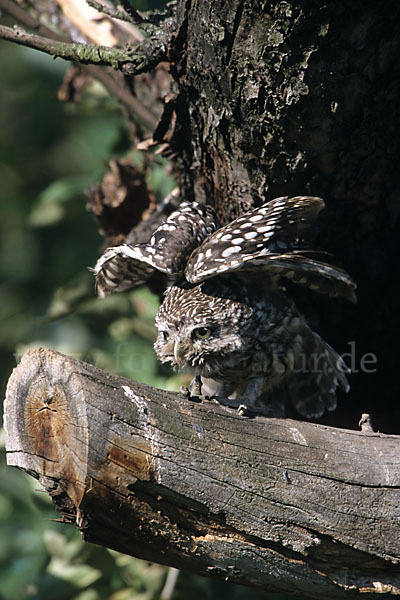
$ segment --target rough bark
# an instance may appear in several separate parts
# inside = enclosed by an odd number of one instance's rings
[[[29,472],[44,485],[66,521],[77,523],[84,539],[149,560],[274,591],[303,594],[313,598],[371,597],[378,593],[400,595],[400,468],[398,460],[399,437],[329,428],[325,426],[290,420],[241,417],[230,409],[208,403],[198,404],[181,395],[163,392],[99,370],[90,365],[49,350],[39,349],[28,352],[9,380],[6,403],[6,438],[8,463]]]
[[[395,255],[399,250],[400,200],[398,177],[399,138],[394,132],[400,128],[398,105],[400,81],[396,73],[400,48],[400,35],[397,25],[400,9],[399,2],[378,3],[374,0],[322,3],[316,0],[268,2],[239,0],[220,0],[216,2],[194,1],[178,5],[186,11],[178,42],[176,64],[171,67],[177,92],[175,133],[170,142],[179,159],[183,193],[215,205],[222,220],[228,220],[254,203],[281,195],[312,194],[324,198],[326,206],[315,227],[315,246],[333,253],[339,263],[347,269],[357,282],[359,302],[357,308],[309,296],[295,299],[307,309],[315,328],[341,353],[349,350],[348,342],[354,341],[356,359],[350,400],[326,418],[325,423],[353,428],[361,412],[372,413],[376,428],[391,433],[400,432],[400,404],[393,399],[397,396],[395,337],[400,328],[398,301],[400,293]],[[360,369],[360,358],[370,352],[377,358],[376,370],[369,373]]]

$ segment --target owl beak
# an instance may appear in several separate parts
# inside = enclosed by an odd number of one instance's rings
[[[182,345],[178,342],[180,341],[175,341],[174,346],[174,357],[176,362],[179,363],[181,360],[183,356],[183,350]]]

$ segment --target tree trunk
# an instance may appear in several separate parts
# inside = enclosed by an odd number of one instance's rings
[[[399,437],[342,430],[288,419],[245,418],[212,403],[196,403],[183,396],[161,391],[118,377],[114,377],[87,364],[49,350],[38,349],[26,353],[9,382],[6,403],[6,438],[8,463],[29,472],[43,484],[67,522],[76,522],[84,539],[132,555],[206,575],[274,591],[303,594],[311,598],[373,597],[376,593],[400,594],[400,468],[398,458]]]
[[[397,382],[393,376],[396,369],[395,336],[400,329],[399,279],[393,276],[393,254],[399,247],[399,199],[398,170],[400,114],[398,108],[400,81],[396,74],[400,40],[397,24],[400,11],[399,2],[378,3],[374,0],[320,4],[317,0],[270,2],[223,0],[211,3],[196,0],[185,4],[184,32],[180,36],[182,51],[172,72],[178,89],[175,132],[170,144],[180,157],[183,191],[216,206],[222,221],[227,221],[256,202],[282,195],[312,194],[324,198],[327,207],[316,224],[316,247],[332,252],[358,283],[358,307],[298,293],[297,302],[304,307],[318,332],[340,351],[353,353],[351,400],[325,419],[325,423],[354,428],[361,412],[372,413],[376,428],[391,433],[400,432],[400,404],[394,401]]]

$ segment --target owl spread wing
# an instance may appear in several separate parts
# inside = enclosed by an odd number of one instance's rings
[[[183,202],[154,233],[147,244],[129,245],[125,244],[107,249],[94,267],[97,289],[100,296],[142,285],[157,271],[164,273],[174,280],[182,278],[184,274],[189,283],[198,283],[212,277],[237,271],[248,272],[266,271],[272,276],[283,277],[303,286],[334,296],[340,295],[355,302],[355,284],[343,270],[310,258],[296,248],[304,231],[312,222],[324,206],[323,200],[316,197],[299,196],[291,198],[285,197],[277,198],[244,214],[220,229],[213,208],[193,202]]]
[[[162,225],[155,230],[148,244],[129,245],[125,244],[107,249],[97,262],[93,270],[96,276],[96,284],[99,296],[103,297],[113,292],[118,292],[144,284],[156,270],[166,274],[175,279],[182,276],[188,257],[195,247],[199,246],[202,242],[216,230],[218,223],[213,209],[209,206],[203,206],[196,202],[184,202],[169,217]]]
[[[155,269],[153,258],[153,254],[149,252],[148,245],[144,244],[133,246],[126,244],[109,248],[104,252],[97,262],[93,270],[95,274],[97,291],[99,296],[103,297],[115,291],[121,292],[127,289],[141,285],[147,282]]]
[[[287,254],[271,256],[268,261],[267,268],[294,283],[313,290],[333,297],[340,296],[354,303],[357,301],[355,290],[356,290],[356,284],[346,272],[338,267],[320,261],[314,260],[299,253],[294,252]],[[260,258],[261,265],[264,258]]]
[[[267,271],[273,276],[285,277],[299,284],[329,295],[340,295],[355,302],[355,284],[344,271],[329,264],[311,259],[295,249],[304,231],[312,222],[324,206],[323,200],[316,197],[301,196],[292,198],[284,197],[278,198],[248,212],[214,233],[191,253],[185,271],[185,278],[192,283],[198,283],[214,276],[239,271]]]

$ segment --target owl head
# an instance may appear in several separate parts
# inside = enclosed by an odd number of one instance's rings
[[[246,323],[250,323],[255,308],[238,300],[235,293],[225,285],[216,285],[215,279],[211,284],[207,282],[194,286],[187,283],[170,287],[167,291],[166,296],[156,316],[156,323],[158,330],[158,335],[154,346],[158,359],[162,362],[171,362],[175,368],[196,368],[204,373],[211,370],[213,361],[219,361],[222,355],[230,355],[236,351],[243,349],[244,338],[246,338]]]

